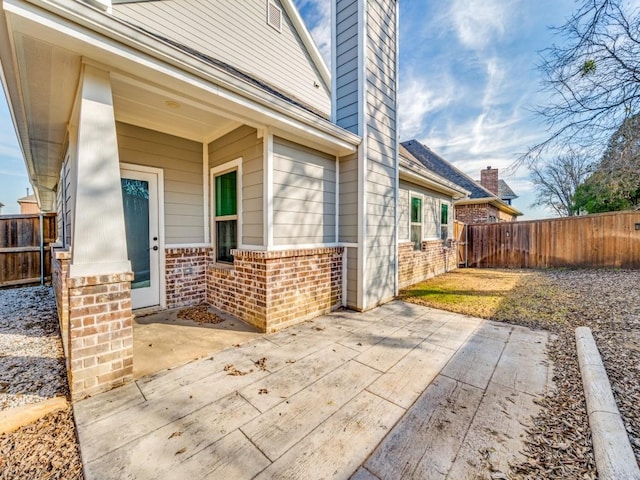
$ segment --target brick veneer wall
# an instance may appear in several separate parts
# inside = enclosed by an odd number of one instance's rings
[[[165,264],[166,296],[167,308],[174,308],[203,303],[206,299],[206,269],[212,249],[204,247],[187,247],[183,248],[168,248],[165,252]]]
[[[506,222],[515,221],[516,217],[500,210],[496,207],[493,206],[486,203],[481,204],[459,205],[455,205],[455,219],[467,224],[482,223],[489,223],[489,217],[493,217],[496,220],[491,220],[491,222]]]
[[[409,242],[405,243],[400,243],[398,248],[399,256],[398,264],[399,268],[399,287],[402,288],[415,284],[443,273],[457,268],[455,242],[449,240],[443,247],[443,242],[439,240],[422,241],[422,248],[420,251],[414,250],[413,243]]]
[[[76,400],[102,392],[133,380],[133,319],[131,307],[131,282],[134,275],[130,272],[125,273],[75,278],[69,278],[66,283],[69,290],[69,316],[70,364],[69,379],[72,395],[72,399]]]
[[[300,322],[335,309],[342,305],[342,248],[320,248],[313,249],[278,251],[255,251],[233,250],[234,264],[229,266],[211,263],[207,273],[207,302],[215,307],[228,312],[267,332],[271,332],[293,323]]]
[[[134,275],[130,272],[96,276],[69,278],[70,251],[55,249],[52,256],[52,281],[55,293],[72,400],[78,400],[107,390],[132,380],[133,364],[133,317],[131,307],[131,281]]]

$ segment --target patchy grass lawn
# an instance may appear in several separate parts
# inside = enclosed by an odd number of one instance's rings
[[[477,317],[546,328],[566,321],[567,311],[565,299],[567,293],[551,282],[545,281],[545,277],[541,272],[529,270],[469,269],[459,269],[412,286],[402,291],[399,296],[404,300],[431,307]]]

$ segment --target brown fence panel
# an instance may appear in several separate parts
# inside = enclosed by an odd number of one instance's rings
[[[50,244],[56,240],[56,227],[55,214],[42,214],[42,246],[40,231],[40,215],[36,214],[28,215],[10,215],[0,216],[0,287],[41,282],[41,265],[44,266],[44,280],[49,279],[51,274]],[[43,252],[44,259],[40,257]]]
[[[467,225],[468,257],[469,267],[512,268],[586,267],[591,268],[611,267],[640,269],[640,211],[627,211],[585,216],[531,221],[471,225]]]

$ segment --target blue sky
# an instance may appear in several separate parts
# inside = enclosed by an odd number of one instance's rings
[[[402,140],[417,139],[426,144],[473,178],[479,178],[479,171],[489,165],[503,171],[529,146],[545,136],[545,128],[529,110],[544,100],[540,92],[540,78],[536,69],[539,51],[552,43],[554,38],[548,26],[562,24],[575,5],[573,0],[400,0],[400,131]],[[0,105],[0,202],[6,204],[2,213],[18,213],[16,199],[25,195],[29,182],[5,100],[1,94]],[[330,0],[294,0],[326,60],[330,63]],[[524,219],[541,218],[550,215],[545,210],[529,208],[535,197],[525,167],[509,176],[501,175],[520,196],[513,204],[525,213]]]
[[[575,6],[574,0],[400,0],[400,133],[402,141],[415,138],[428,146],[475,179],[479,178],[481,169],[491,166],[504,172],[522,152],[545,136],[546,129],[530,111],[534,106],[543,102],[545,97],[540,93],[540,76],[535,66],[540,62],[538,52],[557,41],[548,27],[562,25]],[[330,2],[326,0],[294,0],[326,60],[330,63]],[[529,208],[535,199],[527,168],[521,167],[512,176],[501,175],[520,197],[513,204],[526,214],[521,219],[543,218],[552,214],[540,208]]]

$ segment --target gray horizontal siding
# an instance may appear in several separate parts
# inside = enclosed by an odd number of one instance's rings
[[[246,245],[255,245],[260,246],[264,245],[263,214],[264,210],[263,195],[263,160],[264,156],[263,147],[263,140],[258,138],[256,129],[244,125],[211,143],[208,147],[209,157],[209,167],[211,168],[239,158],[243,159],[242,168],[243,172],[242,181],[242,243]]]
[[[336,124],[354,133],[358,133],[359,129],[358,120],[359,103],[358,88],[358,61],[357,57],[358,49],[358,22],[357,1],[349,0],[337,0],[336,5],[336,63],[335,67],[336,77]]]
[[[330,95],[304,45],[279,1],[274,1],[282,10],[282,31],[278,32],[266,23],[267,2],[263,0],[244,0],[240,1],[218,0],[166,0],[154,2],[143,2],[113,5],[113,12],[115,16],[192,48],[229,64],[258,78],[262,79],[328,115],[330,111]],[[322,86],[316,88],[314,83]]]
[[[273,147],[273,236],[275,245],[296,245],[308,243],[335,243],[336,225],[336,177],[335,158],[303,146],[275,137]]]
[[[339,240],[342,242],[357,243],[358,239],[358,174],[357,170],[358,166],[358,158],[356,153],[348,156],[340,158],[339,191]]]
[[[395,258],[397,253],[396,238],[397,219],[395,201],[397,132],[396,131],[395,81],[397,60],[395,50],[395,0],[379,0],[367,3],[367,49],[365,53],[365,69],[367,81],[367,87],[365,103],[367,146],[367,204],[366,208],[367,222],[367,255],[365,259],[366,276],[365,293],[365,305],[369,306],[393,296],[395,283]]]
[[[171,244],[194,243],[204,243],[204,221],[202,155],[202,144],[144,128],[118,122],[117,127],[120,162],[159,168],[164,172],[165,243]]]

